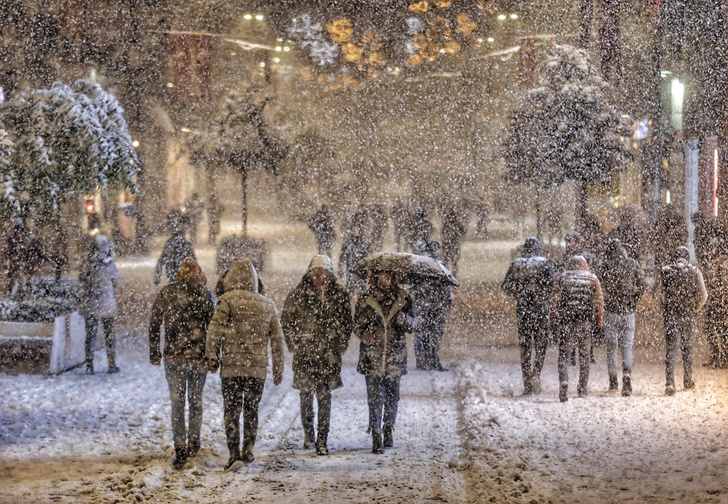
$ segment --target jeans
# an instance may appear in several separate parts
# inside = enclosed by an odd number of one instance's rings
[[[395,424],[400,393],[400,377],[391,378],[365,375],[367,391],[369,412],[369,429],[373,432],[381,432],[382,426],[393,427]]]
[[[187,445],[199,447],[200,435],[203,413],[202,396],[207,374],[207,364],[203,361],[198,361],[182,359],[168,359],[164,361],[165,376],[168,381],[171,404],[171,420],[175,450],[184,449]],[[189,428],[186,430],[185,413],[185,398],[189,408]]]
[[[666,378],[667,382],[674,382],[675,367],[679,346],[682,352],[684,377],[683,375],[684,384],[692,381],[693,351],[693,346],[697,332],[697,317],[674,317],[666,316],[664,319],[664,328],[666,340]]]
[[[590,350],[592,331],[592,324],[588,321],[566,321],[561,328],[561,336],[559,345],[558,372],[560,385],[568,387],[569,380],[568,371],[570,361],[572,353],[575,347],[579,350],[579,364],[580,368],[579,379],[577,390],[580,392],[585,392],[587,388],[590,366]]]
[[[224,403],[224,420],[228,449],[231,456],[240,454],[240,415],[243,411],[244,422],[243,437],[243,452],[251,452],[257,436],[258,422],[258,410],[264,386],[266,380],[247,376],[222,378],[222,391]]]
[[[607,352],[607,362],[608,374],[610,378],[616,378],[617,374],[616,352],[619,345],[622,356],[622,365],[623,373],[631,373],[633,362],[633,350],[635,327],[635,314],[619,314],[606,312],[604,316],[604,328]]]
[[[315,392],[318,402],[318,436],[327,437],[330,427],[331,405],[331,392],[327,380],[317,380]],[[305,432],[313,433],[314,413],[314,393],[301,391],[300,396],[301,421]]]
[[[85,353],[87,366],[93,367],[94,353],[94,344],[95,338],[98,332],[99,321],[100,319],[103,330],[107,352],[109,369],[115,367],[115,349],[114,326],[114,318],[98,318],[92,315],[86,315],[85,320],[86,337],[85,346]]]
[[[539,378],[543,367],[548,343],[549,314],[547,304],[539,310],[538,308],[527,311],[519,312],[518,321],[518,339],[520,350],[522,374],[525,390],[531,391],[531,379],[534,377]],[[533,365],[532,362],[532,349],[534,354]]]

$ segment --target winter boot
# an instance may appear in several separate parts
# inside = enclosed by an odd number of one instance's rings
[[[224,467],[225,472],[226,471],[230,470],[234,463],[241,460],[241,457],[239,451],[237,452],[232,452],[230,453],[230,457],[228,461]]]
[[[533,394],[539,395],[541,392],[541,387],[540,378],[537,376],[533,376],[530,380],[531,389]]]
[[[384,426],[382,431],[383,441],[383,448],[393,448],[393,426]]]
[[[254,462],[253,448],[255,443],[255,439],[244,439],[240,460],[247,464]]]
[[[665,393],[666,395],[671,396],[675,395],[675,391],[676,391],[675,387],[674,380],[667,380],[666,384]]]
[[[324,456],[329,454],[327,446],[327,433],[324,433],[319,430],[318,438],[316,440],[316,451],[317,455]]]
[[[559,393],[559,400],[562,402],[567,402],[568,400],[568,394],[567,396],[568,388],[568,384],[563,382],[560,386]]]
[[[308,428],[304,428],[304,438],[303,449],[310,449],[314,442],[315,438],[315,434],[313,426]]]
[[[377,454],[383,454],[384,452],[382,437],[382,432],[372,430],[372,453]]]
[[[94,367],[92,362],[86,364],[86,368],[85,373],[87,375],[93,375],[95,374]]]
[[[618,391],[618,379],[616,375],[610,375],[609,378],[609,386],[608,391],[611,392]]]
[[[437,358],[436,356],[434,364],[432,369],[433,369],[440,372],[445,372],[449,371],[449,368],[445,367],[440,361],[438,356]]]
[[[172,464],[174,469],[180,470],[186,464],[187,460],[187,453],[185,448],[176,448],[176,456]]]
[[[684,388],[687,390],[694,389],[695,387],[695,383],[691,380],[685,380],[684,383]]]
[[[188,458],[192,458],[196,456],[199,451],[200,447],[200,440],[198,439],[189,439],[188,441],[187,450],[187,454]]]
[[[627,397],[632,394],[631,377],[629,370],[623,370],[622,391],[622,396]]]
[[[579,398],[583,398],[587,396],[587,391],[586,387],[577,386],[577,395]]]
[[[107,371],[108,374],[112,374],[119,373],[120,369],[119,367],[114,364],[109,364]]]

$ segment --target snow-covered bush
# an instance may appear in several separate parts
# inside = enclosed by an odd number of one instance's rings
[[[0,183],[4,186],[0,198],[0,212],[6,216],[19,216],[23,218],[38,212],[56,212],[63,201],[73,193],[88,193],[100,188],[117,187],[135,190],[134,179],[139,167],[122,109],[115,97],[89,81],[80,80],[70,86],[56,82],[50,89],[38,89],[26,91],[17,98],[0,106],[0,125],[6,130],[13,147],[4,161],[0,161]]]
[[[586,51],[566,45],[556,45],[547,63],[542,86],[527,92],[511,117],[505,149],[505,157],[512,181],[531,183],[542,188],[574,179],[580,186],[579,216],[586,213],[586,191],[589,184],[610,182],[614,173],[625,169],[629,154],[622,140],[630,136],[629,127],[623,122],[617,108],[607,99],[608,84],[600,77],[598,69],[591,64]]]

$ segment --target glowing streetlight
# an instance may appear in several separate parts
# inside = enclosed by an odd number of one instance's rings
[[[262,68],[266,66],[265,62],[261,62],[260,61],[259,66]]]
[[[137,140],[133,140],[132,142],[132,146],[135,148],[139,146],[139,141]]]
[[[246,14],[242,17],[246,20],[250,20],[252,19],[252,15],[250,14]]]
[[[275,51],[279,52],[282,51],[282,47],[280,46],[276,46],[275,49]]]
[[[290,47],[286,46],[284,46],[283,49],[284,52],[286,52],[290,51]]]
[[[280,61],[280,58],[276,57],[277,58],[273,58],[273,62],[278,63],[280,63],[281,59]]]
[[[518,19],[518,14],[514,13],[512,13],[511,15],[510,13],[510,17],[513,21],[514,20]]]
[[[488,43],[492,43],[494,42],[494,38],[492,37],[488,37],[487,40]]]
[[[257,21],[261,21],[264,20],[264,16],[261,14],[259,14],[255,16],[255,18]]]
[[[502,21],[506,19],[506,15],[505,14],[501,14],[497,16],[498,20],[501,20]]]

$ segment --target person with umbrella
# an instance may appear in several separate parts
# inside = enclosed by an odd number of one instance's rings
[[[446,268],[431,258],[405,253],[384,252],[372,254],[355,265],[351,272],[368,279],[367,289],[357,303],[354,318],[354,332],[361,341],[357,371],[366,377],[369,412],[369,428],[372,434],[372,453],[382,454],[385,447],[393,447],[393,434],[397,413],[401,377],[407,373],[406,333],[411,333],[414,328],[414,312],[412,298],[399,283],[417,283],[428,280],[439,279],[454,286],[459,285]]]

